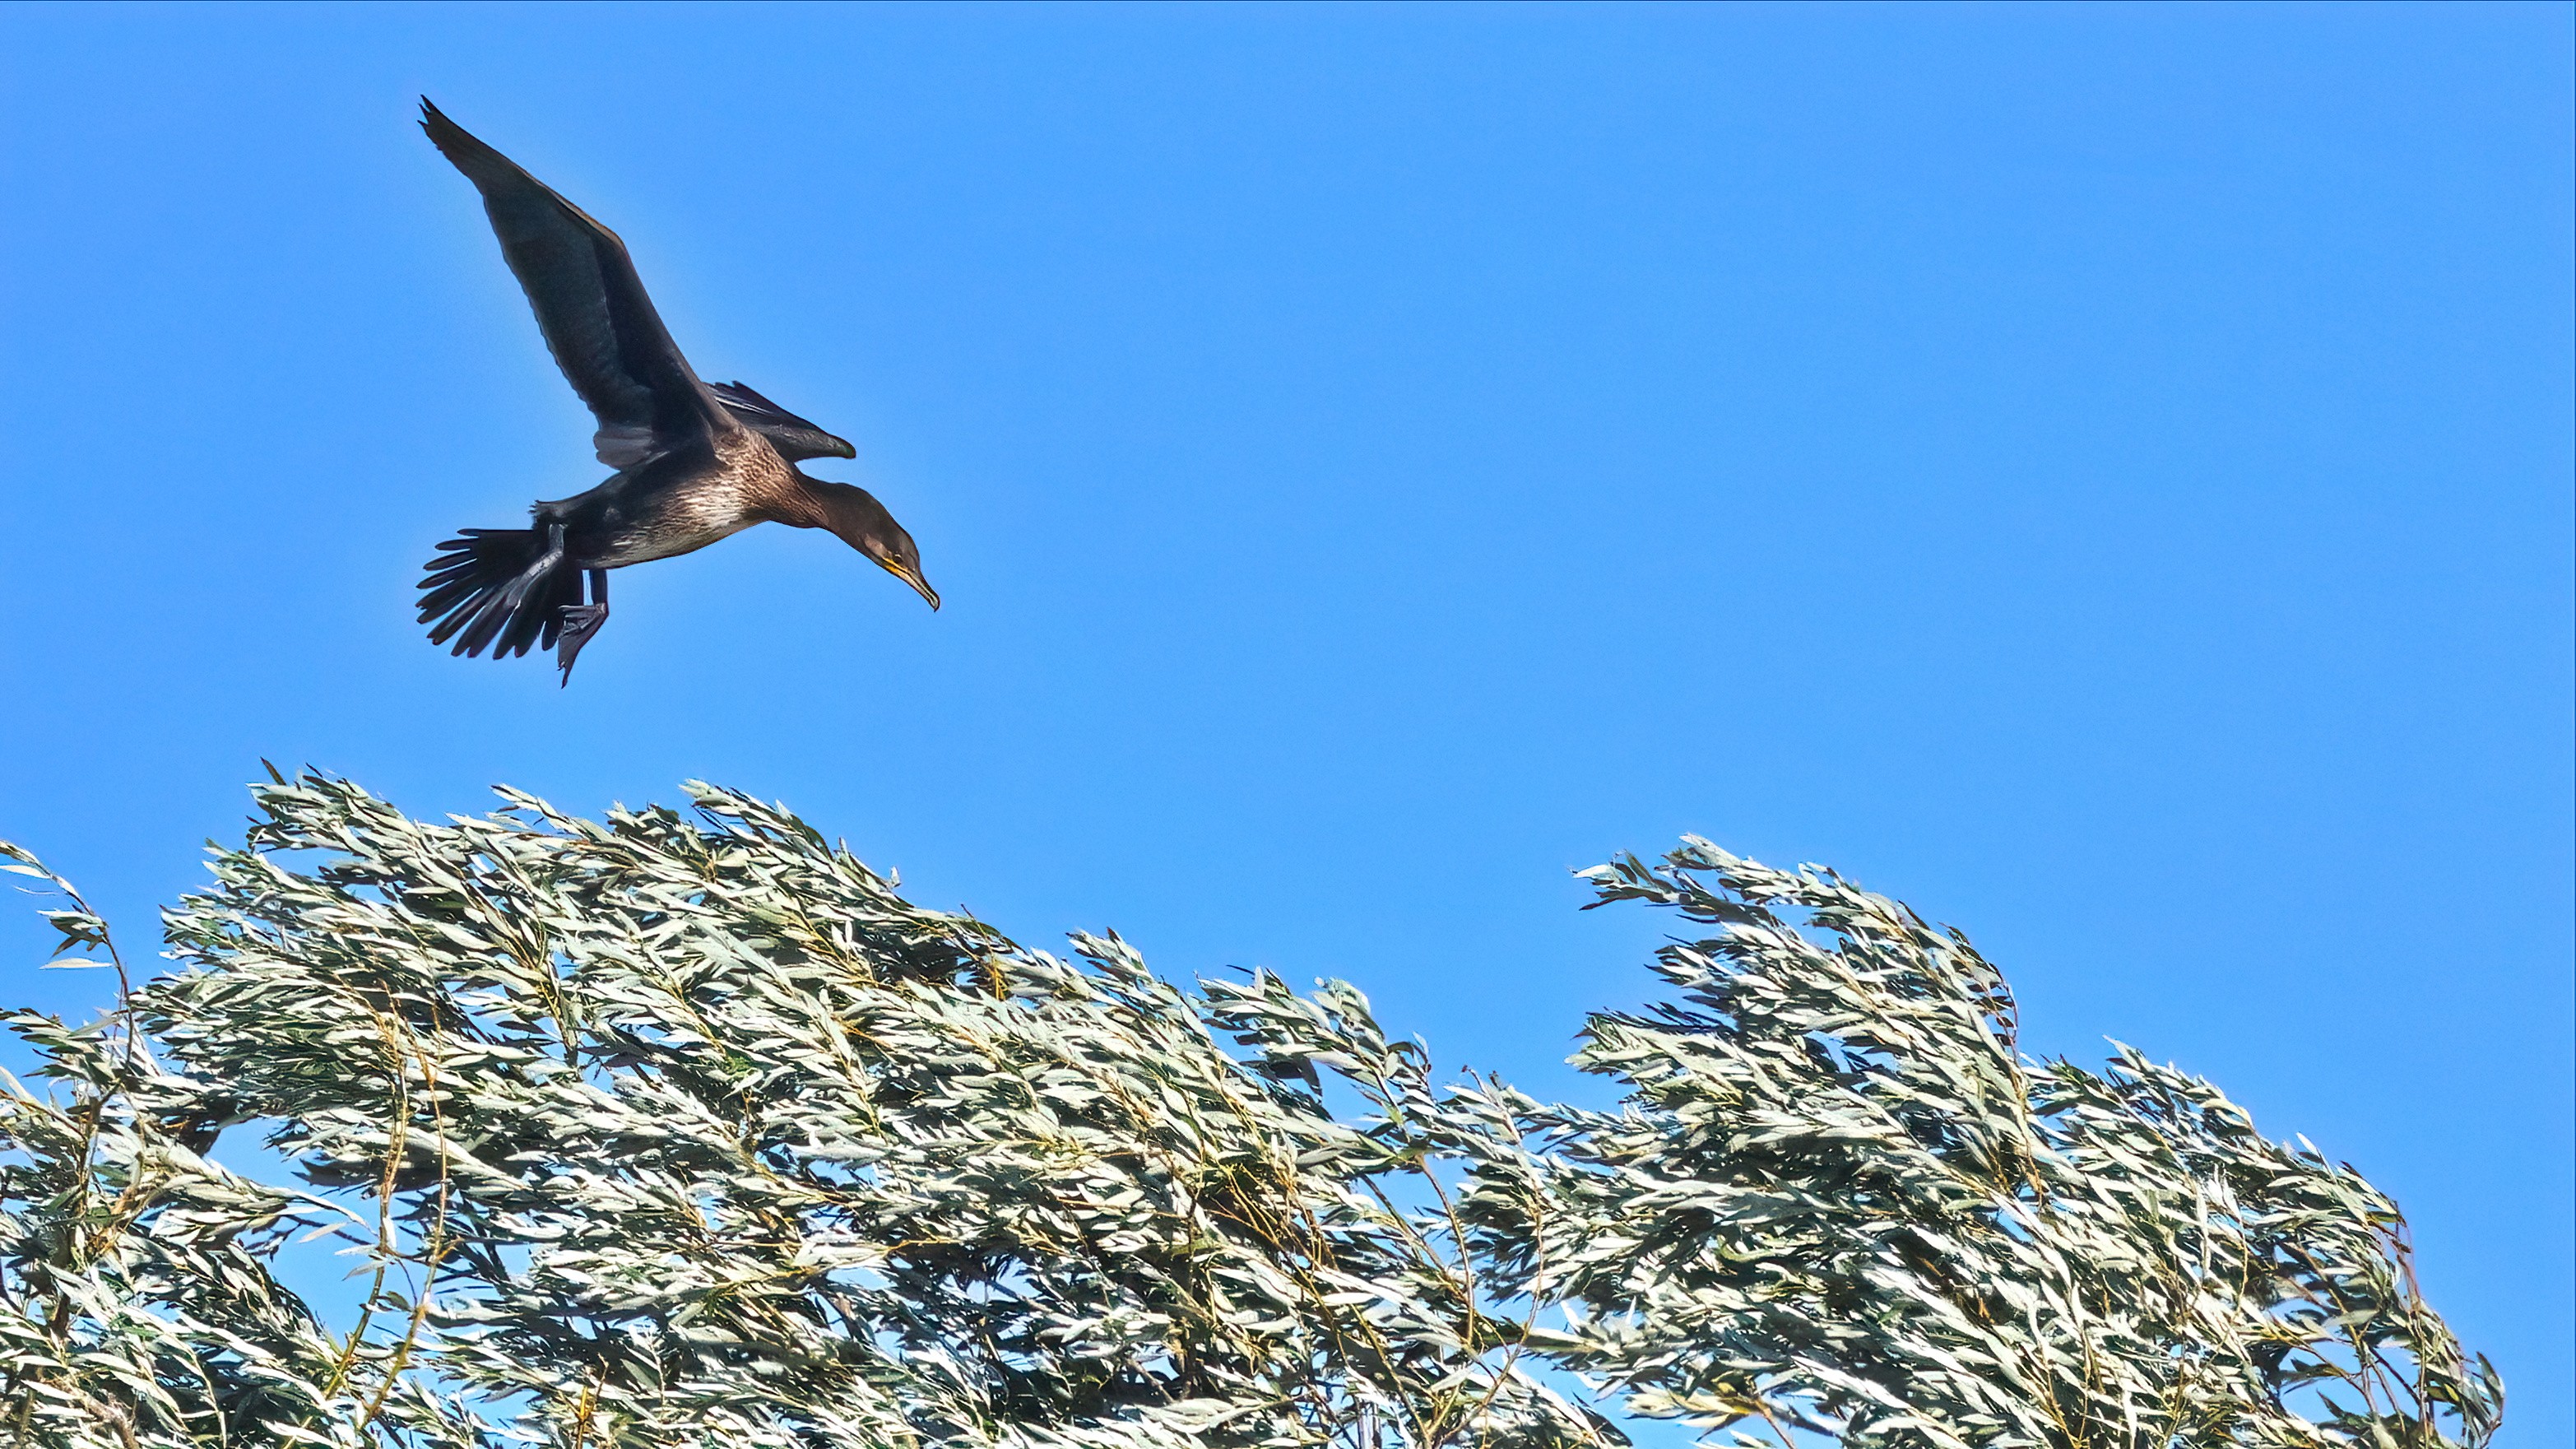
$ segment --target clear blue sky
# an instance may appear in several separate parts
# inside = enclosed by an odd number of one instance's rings
[[[2217,1079],[2276,1137],[2299,1131],[2394,1191],[2413,1216],[2430,1297],[2509,1377],[2516,1449],[2571,1442],[2571,10],[2567,8],[930,9],[12,8],[0,12],[0,310],[11,445],[0,456],[0,828],[89,885],[137,944],[239,821],[260,756],[345,772],[417,813],[481,810],[504,779],[585,811],[707,777],[787,801],[937,904],[965,903],[1031,941],[1115,925],[1176,976],[1250,962],[1358,981],[1394,1027],[1546,1093],[1593,1092],[1560,1064],[1583,1010],[1638,1000],[1656,917],[1581,913],[1567,870],[1694,831],[1771,862],[1819,859],[1969,931],[2019,986],[2036,1049],[2098,1060],[2107,1034]],[[875,488],[920,539],[941,614],[825,536],[769,528],[619,577],[616,616],[564,692],[540,662],[456,661],[425,644],[406,607],[431,544],[596,482],[588,419],[551,367],[471,193],[410,122],[421,92],[625,234],[672,330],[705,375],[742,378],[858,442],[860,459],[814,470]],[[6,967],[6,998],[86,1011],[98,978]],[[0,943],[30,965],[46,943],[14,917]]]

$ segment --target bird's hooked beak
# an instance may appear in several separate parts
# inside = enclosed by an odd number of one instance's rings
[[[909,566],[897,560],[879,559],[880,566],[907,584],[923,597],[935,612],[940,608],[940,597],[917,568]]]

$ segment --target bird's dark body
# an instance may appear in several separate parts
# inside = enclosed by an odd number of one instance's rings
[[[787,491],[788,467],[755,434],[725,439],[732,447],[721,450],[711,437],[651,458],[572,498],[533,505],[532,516],[539,528],[560,524],[565,529],[566,565],[584,569],[613,569],[685,554],[777,515],[764,504]]]
[[[554,359],[600,423],[593,441],[601,461],[619,470],[599,485],[572,498],[535,504],[527,529],[467,530],[441,546],[421,584],[420,618],[455,654],[502,657],[555,647],[566,680],[579,651],[605,621],[607,571],[694,551],[760,522],[827,529],[915,588],[937,609],[910,537],[872,496],[857,487],[810,478],[794,466],[802,458],[856,456],[852,446],[741,384],[704,384],[672,343],[616,235],[424,103],[423,127],[440,149],[478,188],[506,259],[526,292]]]

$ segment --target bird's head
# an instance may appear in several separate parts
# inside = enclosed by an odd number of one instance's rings
[[[822,526],[917,591],[935,611],[940,606],[939,596],[922,575],[917,544],[873,495],[853,485],[809,479],[805,483],[823,507]]]

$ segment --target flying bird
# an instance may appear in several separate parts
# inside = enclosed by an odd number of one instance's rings
[[[462,530],[426,566],[419,617],[434,644],[453,642],[453,655],[506,657],[551,647],[567,684],[575,659],[608,618],[607,571],[694,551],[759,522],[826,529],[916,590],[935,611],[941,601],[922,575],[916,543],[878,500],[860,487],[808,477],[795,464],[814,457],[856,457],[852,445],[741,384],[702,382],[667,333],[618,235],[460,127],[423,97],[421,125],[433,143],[480,191],[489,220],[560,370],[597,420],[595,454],[615,475],[574,498],[533,503],[531,528]]]

